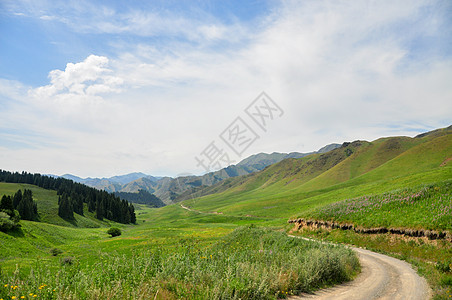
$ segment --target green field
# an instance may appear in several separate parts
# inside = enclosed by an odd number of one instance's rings
[[[452,138],[451,129],[442,129],[417,138],[400,137],[384,138],[371,142],[357,141],[324,154],[317,154],[298,159],[288,159],[246,176],[228,179],[202,191],[191,199],[182,202],[190,211],[177,204],[157,209],[136,205],[137,225],[127,225],[98,220],[85,209],[85,216],[76,215],[76,222],[68,222],[57,216],[57,193],[29,185],[0,183],[0,194],[13,194],[19,189],[31,189],[38,206],[41,222],[21,221],[21,230],[7,234],[0,232],[0,257],[1,267],[0,298],[8,299],[21,296],[45,299],[72,298],[103,298],[120,299],[125,297],[146,299],[211,298],[273,299],[321,287],[352,278],[358,268],[355,257],[341,247],[323,248],[321,244],[288,239],[282,232],[291,230],[287,219],[301,217],[348,222],[365,227],[380,226],[430,229],[451,231],[451,218]],[[452,273],[448,265],[452,252],[451,244],[443,240],[434,242],[386,235],[368,236],[350,232],[316,230],[303,235],[366,247],[405,259],[418,267],[420,272],[427,277],[438,299],[447,298],[452,284]],[[306,271],[317,266],[309,265],[306,254],[317,258],[318,265],[325,273],[317,279],[309,279]],[[112,226],[122,229],[122,236],[111,238],[106,232]],[[63,251],[57,257],[50,254],[54,247]],[[334,277],[326,265],[337,266]]]
[[[192,212],[175,205],[157,209],[147,208],[143,206],[137,206],[138,225],[104,224],[97,228],[77,228],[40,222],[22,221],[22,231],[11,234],[0,233],[2,280],[0,288],[0,298],[7,299],[23,296],[42,299],[97,298],[123,299],[128,296],[146,299],[157,295],[157,299],[199,298],[206,299],[216,298],[271,299],[317,288],[350,279],[359,267],[355,257],[350,251],[340,248],[289,238],[284,234],[273,231],[275,220],[263,218],[237,217]],[[111,239],[106,231],[112,225],[121,228],[123,235]],[[13,191],[23,186],[15,184],[2,184],[2,192]],[[50,254],[54,247],[62,251],[57,257]],[[40,211],[46,209],[40,199],[36,197]],[[42,195],[48,191],[35,188],[36,195]],[[313,265],[311,259],[315,254],[318,258]],[[306,276],[314,270],[317,277]],[[220,281],[224,282],[220,288],[216,284]],[[248,228],[252,224],[259,228]],[[271,229],[258,229],[265,226]]]

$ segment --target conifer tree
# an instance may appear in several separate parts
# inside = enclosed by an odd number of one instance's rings
[[[72,204],[66,193],[63,193],[61,197],[60,202],[58,214],[61,218],[68,220],[73,220],[74,218],[73,209]]]
[[[0,202],[0,210],[14,210],[13,202],[10,196],[3,195],[3,196]]]
[[[134,207],[131,203],[129,207],[130,219],[130,223],[135,224],[136,224],[136,217],[134,209]]]
[[[33,200],[32,191],[24,188],[24,192],[22,198],[17,207],[17,209],[20,215],[21,219],[34,221],[38,219],[37,206],[36,202],[34,201]]]
[[[100,220],[103,220],[104,216],[104,204],[102,199],[100,198],[98,198],[96,202],[96,218]]]
[[[21,190],[18,190],[15,194],[13,200],[13,205],[16,210],[18,205],[21,202],[22,198],[22,194]]]

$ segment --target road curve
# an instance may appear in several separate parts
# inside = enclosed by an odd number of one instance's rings
[[[305,299],[328,300],[369,300],[373,299],[396,300],[422,300],[431,298],[431,290],[424,278],[420,277],[408,263],[388,256],[359,248],[349,247],[358,253],[361,265],[361,272],[354,281],[349,282],[335,286],[331,288],[320,290],[312,294],[305,294],[298,296],[292,296],[288,298],[292,300]],[[199,213],[203,213],[192,209],[181,204],[181,208]],[[297,236],[289,235],[290,237],[299,238],[312,241],[312,239]]]
[[[354,281],[343,284],[330,288],[318,291],[313,294],[306,294],[291,297],[292,300],[299,299],[330,299],[341,300],[339,299],[354,300],[385,299],[392,300],[399,299],[422,300],[431,298],[431,291],[425,279],[419,276],[408,263],[385,255],[362,249],[350,247],[358,253],[361,264],[362,271]]]

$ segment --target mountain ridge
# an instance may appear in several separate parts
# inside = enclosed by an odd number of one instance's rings
[[[274,152],[269,154],[267,153],[258,153],[250,156],[244,159],[237,164],[228,166],[222,169],[199,176],[191,175],[174,178],[170,177],[156,177],[139,172],[137,172],[105,178],[83,178],[70,174],[64,174],[61,177],[85,184],[92,187],[105,190],[109,192],[118,193],[122,192],[131,193],[137,193],[141,190],[154,194],[166,204],[171,204],[178,200],[182,194],[189,194],[197,191],[202,187],[211,186],[226,179],[246,175],[260,171],[273,164],[289,158],[300,158],[317,153],[324,153],[332,150],[340,146],[340,144],[330,144],[321,148],[317,151],[306,153],[293,152],[287,153]]]

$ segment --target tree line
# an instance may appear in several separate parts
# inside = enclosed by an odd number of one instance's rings
[[[24,189],[23,193],[19,189],[13,196],[7,195],[3,195],[0,201],[0,231],[7,231],[18,227],[20,219],[26,220],[37,221],[39,218],[36,201],[33,200],[32,190]]]
[[[17,183],[22,183],[34,185],[46,189],[55,190],[59,196],[59,210],[58,214],[63,218],[69,220],[74,220],[74,212],[83,216],[83,211],[84,203],[86,203],[89,212],[94,212],[97,219],[101,220],[106,219],[125,224],[136,223],[136,217],[133,205],[126,201],[121,199],[113,194],[103,191],[60,177],[56,178],[49,176],[38,174],[33,174],[25,172],[12,172],[0,170],[0,182]]]

